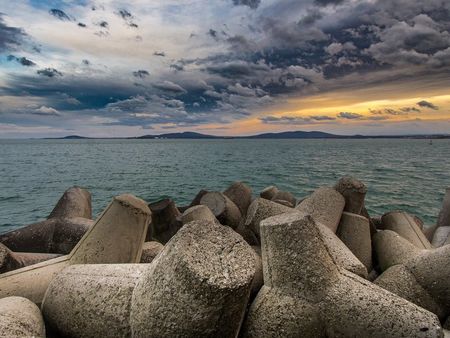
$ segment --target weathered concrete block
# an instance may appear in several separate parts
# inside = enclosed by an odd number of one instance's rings
[[[209,192],[201,198],[200,204],[207,206],[212,212],[221,224],[229,226],[234,229],[238,226],[242,218],[241,212],[234,202],[231,201],[228,197],[223,194],[219,192]]]
[[[13,337],[45,337],[45,325],[39,308],[32,302],[25,298],[19,297],[8,297],[0,299],[0,337],[10,338]]]
[[[445,226],[450,226],[450,187],[446,188],[446,189],[442,205],[441,210],[438,216],[437,225],[438,227]]]
[[[405,263],[410,259],[421,253],[424,249],[420,249],[393,231],[389,230],[383,230],[385,231],[380,231],[373,237],[374,250],[376,254],[381,271],[385,271],[392,266]]]
[[[436,314],[441,319],[446,317],[446,309],[433,299],[433,298],[416,280],[414,276],[405,266],[400,264],[401,265],[396,265],[389,268],[374,281],[375,284],[415,304]]]
[[[394,231],[402,237],[406,239],[416,246],[421,249],[431,249],[432,247],[430,243],[425,236],[418,226],[416,222],[412,216],[407,213],[403,211],[392,211],[387,213],[382,216],[382,230],[390,230]]]
[[[92,218],[91,195],[88,191],[79,187],[72,187],[65,191],[63,195],[59,200],[54,208],[48,217],[48,219],[55,218],[67,218],[80,217],[90,219]]]
[[[131,337],[130,314],[133,290],[144,271],[149,270],[149,265],[143,264],[86,264],[84,265],[75,265],[67,267],[55,276],[48,288],[42,306],[42,311],[47,323],[53,332],[64,337]],[[150,317],[151,313],[145,314]]]
[[[345,204],[345,200],[343,196],[333,188],[321,187],[313,192],[310,196],[304,199],[296,208],[298,210],[306,214],[310,214],[314,219],[315,221],[323,224],[328,227],[334,232],[336,232]]]
[[[239,209],[242,216],[245,216],[248,208],[252,201],[252,190],[249,186],[242,182],[235,182],[223,192],[225,196],[227,196]]]
[[[364,264],[368,271],[372,271],[372,249],[370,229],[369,220],[362,216],[353,213],[343,212],[337,233],[341,240],[360,261]]]
[[[450,237],[449,239],[450,231],[450,226],[443,226],[437,228],[434,233],[433,238],[431,243],[433,247],[440,247],[447,244],[450,244]]]
[[[316,223],[325,244],[329,253],[336,265],[361,277],[361,278],[368,279],[368,270],[364,265],[350,250],[336,235],[333,231],[324,225],[320,223]]]
[[[61,256],[57,254],[28,253],[19,253],[11,251],[7,247],[0,243],[0,274],[15,270],[24,267],[42,262],[48,260]]]
[[[210,209],[205,205],[198,205],[191,207],[184,212],[181,217],[182,223],[186,224],[193,221],[197,221],[201,220],[213,222],[218,222],[218,221]]]
[[[292,212],[293,209],[266,199],[262,198],[256,198],[251,204],[248,209],[247,215],[244,223],[245,227],[249,228],[257,237],[259,241],[260,238],[260,222],[265,219],[270,217],[288,212]]]
[[[140,261],[141,252],[151,214],[145,202],[131,195],[126,194],[115,197],[94,224],[79,242],[69,255],[63,256],[0,275],[0,298],[13,295],[26,297],[36,303],[40,303],[48,286],[54,275],[68,265],[77,264],[126,263],[136,263]]]
[[[276,194],[279,190],[276,186],[271,186],[267,187],[260,192],[260,197],[267,200],[272,200],[272,199]]]
[[[133,293],[131,316],[131,325],[134,337],[236,337],[245,311],[255,270],[255,258],[253,250],[232,229],[209,222],[197,221],[185,225],[165,247],[139,281]]]
[[[361,214],[362,210],[364,207],[364,201],[367,189],[363,182],[353,177],[349,176],[345,176],[340,179],[336,184],[334,188],[345,198],[345,204],[344,211],[356,214]]]
[[[318,222],[317,225],[320,231],[323,235],[331,255],[338,265],[364,278],[367,278],[367,270],[365,267],[335,234],[332,230],[328,228],[324,225]],[[270,217],[282,214],[291,213],[303,213],[294,208],[290,208],[261,198],[254,200],[248,210],[247,216],[244,225],[253,231],[259,239],[260,224],[262,221]]]
[[[65,254],[69,253],[95,222],[87,218],[75,217],[73,218],[54,218],[44,221],[32,224],[19,229],[8,232],[4,234],[0,235],[0,242],[12,250],[18,252],[48,253]]]
[[[144,242],[143,246],[142,247],[142,253],[140,261],[140,263],[151,263],[156,256],[162,251],[164,247],[161,243],[155,241],[151,241],[149,242]]]
[[[167,243],[176,232],[182,227],[181,214],[172,199],[164,199],[157,202],[148,205],[150,209],[152,214],[152,218],[146,238],[147,241],[154,240],[162,243],[163,244]]]
[[[264,286],[251,306],[242,331],[242,337],[407,337],[442,337],[443,333],[437,317],[433,314],[336,266],[327,249],[320,231],[311,216],[297,213],[274,216],[261,222],[262,253],[264,277]]]
[[[384,253],[380,250],[380,257],[386,256],[392,261],[397,261],[401,264],[393,265],[382,273],[374,282],[390,291],[402,296],[438,315],[441,320],[450,314],[450,270],[444,267],[450,266],[450,246],[445,246],[431,250],[426,250],[414,251],[411,244],[402,238],[396,238],[390,234],[391,247],[389,253]],[[405,271],[402,274],[398,273],[399,270]],[[395,257],[396,252],[400,258]],[[405,242],[409,247],[404,245]],[[403,251],[407,251],[406,255]]]
[[[290,207],[295,207],[297,201],[295,197],[292,193],[285,191],[279,191],[275,193],[271,200],[274,201],[284,201],[288,202]]]
[[[273,199],[275,200],[271,200],[274,202],[285,206],[290,208],[294,208],[296,206],[294,205],[288,201],[279,199]]]

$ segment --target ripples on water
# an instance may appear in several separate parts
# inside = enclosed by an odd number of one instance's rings
[[[233,180],[243,180],[252,187],[255,195],[266,186],[274,184],[293,193],[300,199],[321,185],[333,185],[342,175],[353,175],[363,180],[369,188],[366,200],[368,210],[373,214],[380,214],[393,209],[403,209],[422,217],[428,225],[434,223],[440,207],[445,187],[450,185],[450,140],[435,140],[431,146],[426,140],[1,140],[0,145],[0,233],[8,230],[43,219],[48,215],[64,190],[74,185],[85,187],[92,193],[94,214],[98,214],[115,195],[127,192],[132,193],[150,202],[165,197],[171,197],[180,205],[188,204],[199,189],[224,190]]]

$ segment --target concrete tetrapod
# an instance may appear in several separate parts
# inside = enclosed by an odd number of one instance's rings
[[[330,253],[335,260],[337,264],[345,269],[354,273],[364,278],[368,277],[367,270],[363,264],[346,246],[336,235],[331,229],[320,223],[318,223],[319,229],[324,237],[324,239]],[[247,217],[244,224],[248,228],[256,232],[256,230],[259,239],[260,224],[263,220],[273,216],[288,213],[301,213],[297,209],[284,206],[277,203],[260,198],[254,200],[248,210]]]
[[[137,283],[143,272],[150,268],[150,264],[86,264],[82,265],[74,265],[67,267],[56,275],[49,286],[42,304],[42,312],[46,321],[48,329],[57,336],[70,337],[131,337],[130,314],[132,294]],[[151,317],[151,312],[146,314]]]
[[[150,209],[152,214],[152,220],[149,226],[148,232],[146,238],[147,241],[154,240],[158,241],[163,244],[167,243],[174,234],[180,229],[182,225],[181,218],[181,214],[177,207],[172,199],[164,199],[148,205]]]
[[[14,252],[8,249],[7,247],[0,243],[0,274],[3,273],[14,270],[48,260],[61,256],[57,254],[33,253],[28,253]]]
[[[20,297],[7,297],[0,299],[0,337],[10,338],[13,337],[37,337],[41,338],[46,337],[44,321],[38,307],[28,299]]]
[[[140,261],[140,263],[151,263],[156,256],[162,251],[164,247],[161,243],[155,241],[151,241],[149,242],[144,242],[143,246],[142,247],[142,253]]]
[[[57,334],[67,337],[194,337],[236,337],[244,314],[257,264],[256,253],[231,229],[212,222],[196,221],[186,225],[167,243],[164,249],[152,264],[75,265],[66,268],[53,279],[46,293],[42,307],[44,316],[51,329]]]
[[[72,264],[85,264],[90,263],[94,264],[109,263],[136,263],[140,261],[142,247],[151,217],[151,213],[145,202],[131,195],[126,194],[115,197],[69,255],[63,256],[0,275],[0,298],[13,295],[26,297],[36,303],[40,303],[48,286],[54,275],[65,267]]]
[[[437,226],[439,227],[444,226],[450,226],[450,187],[446,189],[445,194],[440,212],[438,216]]]
[[[270,200],[278,193],[279,189],[275,186],[268,186],[260,192],[260,197],[264,199]]]
[[[388,267],[375,281],[374,283],[415,303],[435,313],[442,320],[450,314],[450,270],[447,268],[450,264],[450,245],[431,250],[418,250],[411,244],[402,238],[393,236],[391,232],[383,231],[384,234],[376,235],[375,242],[376,251],[380,261],[380,267],[382,262],[384,262],[383,267]]]
[[[336,232],[345,204],[345,200],[343,196],[333,188],[325,187],[321,187],[313,192],[310,196],[304,199],[301,203],[296,206],[296,209],[312,216],[316,222],[318,222],[328,227],[334,232]]]
[[[369,220],[362,216],[353,213],[343,212],[337,232],[338,236],[342,241],[359,260],[364,264],[368,271],[372,271],[372,249],[370,229]]]
[[[201,199],[200,204],[208,207],[212,212],[220,223],[224,225],[227,225],[234,229],[238,227],[242,218],[241,212],[234,202],[222,193],[218,192],[207,192]]]
[[[287,206],[288,205],[292,207],[295,207],[297,201],[295,197],[292,193],[285,191],[278,191],[272,198],[271,200],[274,201],[283,201],[288,202]]]
[[[255,272],[255,254],[250,246],[230,228],[206,221],[195,221],[184,226],[151,264],[150,270],[144,273],[134,290],[130,317],[133,336],[141,337],[237,337],[249,296],[252,282]]]
[[[218,221],[210,209],[205,205],[198,205],[191,207],[184,211],[181,217],[182,223],[185,224],[189,223],[193,221],[205,220],[213,222],[218,222]]]
[[[8,232],[4,234],[0,235],[0,242],[7,246],[11,250],[18,252],[49,253],[68,254],[94,223],[94,221],[86,218],[77,217],[71,218],[53,218],[40,222],[31,224],[22,228]]]
[[[248,208],[252,201],[252,190],[249,186],[242,182],[235,182],[222,193],[226,196],[232,201],[233,201],[240,211],[242,216],[245,216]]]
[[[367,189],[363,182],[353,177],[349,176],[344,176],[338,181],[334,187],[345,199],[345,204],[344,211],[356,214],[361,214],[364,207],[364,201]]]
[[[48,217],[48,219],[55,218],[67,218],[80,217],[90,219],[92,218],[91,195],[87,190],[75,186],[66,190],[62,197],[60,198],[55,207],[52,211]]]
[[[431,243],[433,247],[440,247],[444,245],[450,244],[450,226],[443,226],[436,228],[436,229],[433,235],[432,241]]]
[[[421,249],[431,249],[432,247],[430,243],[417,224],[417,223],[413,217],[407,213],[403,211],[392,211],[387,213],[382,216],[382,230],[391,230],[397,233],[402,237],[406,239],[416,246]]]
[[[320,231],[310,215],[294,213],[275,216],[265,220],[261,224],[262,251],[264,284],[251,306],[242,330],[243,337],[443,337],[443,332],[435,315],[338,267],[329,254]]]

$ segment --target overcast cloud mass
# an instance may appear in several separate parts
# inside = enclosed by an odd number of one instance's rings
[[[48,0],[0,1],[0,137],[26,137],[78,135],[93,136],[134,136],[187,130],[220,135],[237,135],[289,130],[319,130],[342,134],[372,134],[449,133],[450,126],[450,2],[446,0],[304,0],[208,0],[64,1]]]

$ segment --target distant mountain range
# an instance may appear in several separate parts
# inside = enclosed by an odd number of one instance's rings
[[[246,136],[217,136],[192,132],[170,133],[155,135],[145,135],[137,137],[118,137],[114,139],[366,139],[383,138],[408,139],[406,138],[415,139],[446,139],[450,138],[450,134],[418,135],[385,135],[376,136],[354,135],[349,136],[347,135],[339,135],[318,131],[288,131],[290,132],[268,133]],[[96,139],[94,138],[74,135],[58,138],[51,138],[54,139]]]

